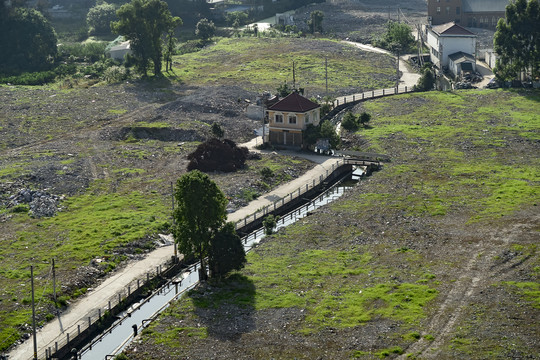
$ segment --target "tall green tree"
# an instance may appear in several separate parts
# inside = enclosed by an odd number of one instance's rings
[[[386,31],[380,40],[376,42],[377,46],[387,49],[395,53],[403,53],[408,52],[412,49],[416,42],[412,34],[411,29],[407,24],[391,21],[387,23]]]
[[[233,270],[240,270],[246,262],[246,254],[240,238],[237,234],[235,228],[234,223],[228,221],[216,234],[211,240],[211,244],[208,259],[210,272],[212,277],[221,277]]]
[[[307,23],[309,30],[312,34],[316,32],[318,32],[322,33],[323,31],[322,23],[324,18],[324,12],[323,12],[319,10],[315,10],[310,13],[310,18]]]
[[[540,8],[538,0],[516,0],[506,6],[506,19],[500,19],[497,25],[497,29],[494,38],[494,49],[497,54],[496,66],[494,70],[497,77],[502,80],[510,80],[516,78],[520,73],[529,74],[533,77],[539,76],[540,64]]]
[[[173,214],[175,220],[174,233],[175,240],[178,244],[179,251],[186,256],[194,256],[200,260],[202,269],[205,269],[205,263],[204,259],[209,255],[211,245],[211,241],[225,223],[226,219],[226,206],[228,201],[225,196],[214,182],[205,174],[197,170],[186,173],[177,182],[175,192],[176,207]],[[203,270],[203,279],[206,279],[206,272]]]
[[[320,137],[329,139],[330,144],[333,149],[335,149],[340,145],[341,141],[339,136],[336,132],[336,130],[334,126],[329,120],[326,120],[321,123],[320,128]]]
[[[117,9],[115,5],[104,2],[100,2],[93,7],[89,9],[86,20],[88,25],[90,34],[110,34],[111,30],[110,23],[115,20],[117,20],[116,11]]]
[[[0,71],[4,73],[15,73],[19,72],[44,70],[52,66],[57,55],[57,35],[47,19],[39,12],[33,9],[15,7],[9,8],[3,2],[0,17]]]
[[[112,32],[123,35],[126,39],[131,41],[131,47],[136,62],[136,66],[139,72],[146,76],[151,62],[153,66],[155,76],[161,75],[163,52],[163,38],[170,31],[181,24],[180,18],[172,16],[169,10],[166,2],[159,0],[133,0],[129,3],[124,5],[117,10],[118,21],[111,23]]]
[[[197,23],[195,32],[198,37],[204,42],[206,42],[210,40],[214,35],[216,30],[216,28],[215,24],[211,21],[205,18],[203,18]]]

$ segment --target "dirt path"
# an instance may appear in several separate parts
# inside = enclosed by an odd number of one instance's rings
[[[411,87],[417,84],[420,74],[413,72],[410,68],[407,63],[408,55],[400,56],[399,70],[402,74],[400,80],[400,85]],[[394,56],[389,51],[369,45],[356,42],[348,41],[343,41],[343,42],[361,49],[366,51],[384,54],[391,56]]]
[[[440,358],[443,345],[451,342],[449,338],[455,329],[456,324],[462,320],[464,309],[473,302],[473,296],[479,291],[488,287],[492,284],[502,280],[511,273],[518,272],[524,260],[515,258],[501,266],[494,267],[492,260],[500,251],[506,249],[510,243],[516,240],[517,236],[527,230],[532,231],[532,225],[522,224],[517,224],[500,232],[494,232],[484,241],[478,244],[478,250],[472,253],[470,259],[460,271],[461,275],[455,282],[441,305],[425,327],[421,338],[415,343],[408,347],[398,359],[407,359],[410,352],[423,359],[435,359]],[[431,342],[423,338],[427,333],[436,339]],[[530,220],[532,224],[540,222],[540,215]],[[523,227],[528,227],[525,229],[516,230]]]

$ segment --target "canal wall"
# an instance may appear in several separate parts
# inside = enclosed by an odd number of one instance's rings
[[[131,305],[144,299],[143,304],[149,297],[151,291],[164,285],[172,278],[191,264],[172,258],[165,269],[158,267],[153,271],[147,272],[145,279],[138,279],[127,286],[124,291],[111,297],[106,307],[102,309],[95,309],[90,312],[75,325],[69,328],[53,342],[42,348],[38,357],[42,359],[71,359],[75,357],[78,351],[84,347],[90,347],[101,339],[101,334],[112,326],[120,319],[118,315],[129,309]],[[262,220],[269,215],[282,215],[288,213],[297,207],[315,198],[327,189],[350,174],[355,166],[362,166],[366,168],[366,175],[380,168],[380,163],[375,161],[340,159],[338,163],[317,178],[310,181],[304,185],[280,199],[260,209],[253,214],[237,222],[236,227],[237,233],[242,237],[262,227]]]
[[[366,169],[366,175],[370,175],[372,171],[380,169],[380,163],[376,161],[370,161],[343,159],[330,169],[326,171],[326,175],[321,175],[317,178],[312,180],[280,199],[260,209],[254,213],[236,223],[236,231],[242,237],[262,227],[262,223],[265,217],[269,215],[281,215],[286,214],[295,208],[305,203],[314,198],[331,186],[345,177],[352,173],[354,166],[364,166]]]

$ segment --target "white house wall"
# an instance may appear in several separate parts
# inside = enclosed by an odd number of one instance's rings
[[[427,38],[427,42],[430,48],[430,59],[432,63],[436,66],[440,68],[438,54],[434,53],[433,49],[437,51],[439,48],[439,40],[436,34],[431,31],[428,31]]]
[[[475,52],[476,39],[473,37],[455,37],[451,36],[449,37],[445,36],[440,38],[440,40],[442,47],[443,58],[442,59],[442,66],[448,66],[449,60],[448,56],[455,53],[460,52],[460,51],[474,56]]]
[[[448,56],[457,52],[462,52],[474,55],[476,50],[476,38],[472,36],[437,36],[437,34],[431,31],[428,31],[428,37],[427,41],[430,48],[430,58],[433,64],[439,68],[448,66],[449,62]],[[440,64],[438,52],[442,52],[442,65]]]

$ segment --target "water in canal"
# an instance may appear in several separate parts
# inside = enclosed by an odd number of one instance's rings
[[[79,353],[79,358],[87,360],[110,359],[121,352],[134,338],[135,329],[139,332],[148,325],[151,319],[168,307],[169,303],[197,284],[199,280],[198,273],[199,267],[197,263],[183,272],[141,303],[134,304],[126,311],[119,315],[121,319],[114,323],[107,331],[96,338]],[[342,184],[328,190],[310,202],[299,207],[279,219],[277,229],[287,226],[308,215],[308,213],[339,198],[349,186]],[[242,238],[244,246],[247,252],[265,236],[264,229],[260,229]]]

